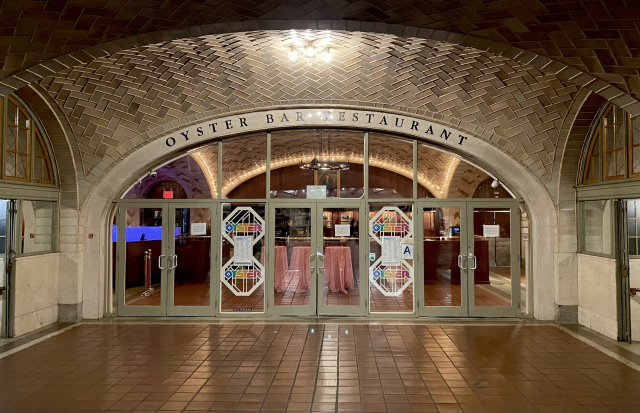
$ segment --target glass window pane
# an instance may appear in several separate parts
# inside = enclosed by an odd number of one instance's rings
[[[17,106],[10,100],[9,99],[7,106],[7,121],[9,125],[16,125],[17,127],[17,118],[16,118],[18,111]]]
[[[636,228],[636,219],[628,219],[627,227],[628,229],[628,236],[635,236],[637,235]]]
[[[324,256],[323,293],[323,301],[325,306],[360,306],[360,285],[359,272],[360,268],[359,255],[359,211],[348,208],[323,208],[323,234],[322,249]],[[350,225],[350,236],[336,236],[336,225]]]
[[[607,177],[611,177],[616,175],[615,152],[610,152],[606,154],[606,163]]]
[[[16,172],[15,176],[18,177],[22,178],[26,178],[27,176],[27,170],[28,166],[27,159],[27,155],[17,155],[17,159]]]
[[[211,236],[211,210],[207,208],[177,208],[175,217],[176,225],[180,230],[175,239],[175,253],[177,257],[177,264],[174,271],[174,306],[210,306]]]
[[[369,172],[368,176],[369,184],[369,198],[413,198],[413,142],[390,135],[371,132],[369,136]]]
[[[520,264],[511,262],[511,239],[510,212],[509,208],[474,208],[473,215],[474,239],[473,253],[476,257],[474,276],[474,301],[476,307],[511,307],[512,282],[516,282],[522,289],[521,280],[525,274]],[[499,237],[484,237],[484,225],[499,225]],[[518,275],[517,279],[512,280],[512,273]],[[514,232],[514,236],[518,236],[518,232]]]
[[[419,143],[418,148],[418,162],[417,166],[418,184],[418,198],[426,198],[463,197],[456,194],[449,195],[449,185],[451,181],[452,175],[459,163],[458,159],[448,154]],[[469,197],[473,194],[473,190],[470,190],[471,194]]]
[[[308,185],[322,185],[326,187],[326,198],[359,198],[363,197],[364,175],[363,170],[364,132],[360,131],[334,130],[329,129],[317,130],[305,130],[277,131],[272,133],[271,144],[271,175],[270,184],[271,198],[286,199],[295,198],[304,199],[308,196],[306,191]]]
[[[275,208],[275,229],[274,236],[275,240],[274,261],[273,265],[274,271],[273,284],[275,306],[309,306],[311,302],[311,257],[311,241],[315,224],[312,220],[311,208]]]
[[[149,208],[126,208],[125,237],[125,275],[124,279],[125,287],[125,306],[148,307],[157,307],[162,305],[161,298],[161,288],[162,270],[158,267],[159,258],[162,254],[163,230],[163,223],[162,208],[147,207]],[[166,258],[163,258],[163,265],[166,265]],[[177,227],[175,234],[179,234]]]
[[[54,249],[53,239],[55,216],[55,202],[43,201],[32,201],[24,200],[22,203],[22,241],[21,250],[23,254],[50,251]]]
[[[460,208],[423,208],[423,242],[422,246],[424,254],[424,307],[457,307],[462,306],[461,275],[457,260],[460,253]]]
[[[44,160],[41,158],[35,158],[34,161],[34,174],[33,179],[36,180],[43,180],[43,165]],[[44,169],[46,169],[46,165],[45,167]]]
[[[595,201],[583,201],[584,214],[582,226],[582,230],[584,233],[584,251],[610,255],[612,254],[612,209],[610,200],[599,200]]]
[[[261,133],[240,139],[225,141],[222,146],[222,198],[235,199],[258,199],[266,197],[266,133]]]

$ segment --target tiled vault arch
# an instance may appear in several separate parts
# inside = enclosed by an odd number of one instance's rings
[[[551,182],[558,130],[579,87],[527,64],[486,51],[439,41],[360,32],[336,32],[336,49],[332,63],[319,63],[309,67],[303,62],[290,63],[283,40],[289,32],[248,32],[174,40],[123,51],[70,68],[43,79],[40,83],[64,111],[76,136],[87,181],[92,185],[126,153],[160,135],[202,119],[226,113],[298,105],[334,105],[379,108],[429,119],[469,130],[482,139],[489,140],[523,164],[544,184]]]

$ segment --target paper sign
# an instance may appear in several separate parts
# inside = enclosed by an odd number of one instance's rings
[[[350,225],[346,224],[337,224],[339,225],[335,225],[335,236],[338,237],[349,237],[350,235]]]
[[[400,237],[396,236],[389,237],[382,237],[382,265],[400,265],[401,250]]]
[[[191,235],[206,235],[206,230],[207,224],[205,223],[191,223]]]
[[[483,237],[491,238],[494,237],[499,237],[500,235],[500,226],[498,225],[483,225]]]
[[[405,260],[409,259],[413,259],[413,243],[403,243],[402,245],[401,243],[402,255],[402,259]]]
[[[376,257],[375,253],[370,253],[369,256],[370,261],[373,262],[375,261]]]
[[[234,260],[236,264],[252,264],[252,237],[234,237]]]
[[[307,199],[326,199],[326,186],[324,185],[307,185]]]

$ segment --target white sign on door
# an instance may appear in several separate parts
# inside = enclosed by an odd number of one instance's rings
[[[335,230],[335,236],[338,237],[349,237],[350,235],[350,225],[346,224],[338,224],[334,226]]]
[[[191,223],[191,235],[206,235],[206,228],[207,224],[205,223]]]
[[[496,238],[500,236],[500,225],[483,225],[483,237],[492,238]]]
[[[392,236],[388,237],[382,237],[382,264],[387,266],[396,265],[400,265],[401,255],[401,248],[400,237],[396,236]]]
[[[402,259],[405,260],[409,260],[413,259],[413,243],[404,243],[401,245],[402,253]]]
[[[253,242],[252,237],[235,237],[234,254],[234,260],[236,264],[252,264],[252,246]]]
[[[324,185],[307,185],[307,199],[326,199],[326,186]]]

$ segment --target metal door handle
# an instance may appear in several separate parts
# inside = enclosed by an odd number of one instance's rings
[[[314,269],[316,267],[312,266],[312,262],[315,257],[315,255],[311,254],[309,257],[309,267],[310,269]]]
[[[176,268],[177,266],[177,255],[171,255],[170,257],[172,260],[172,266],[171,263],[169,269],[172,270]]]
[[[460,269],[465,269],[466,271],[466,267],[462,265],[462,259],[464,258],[466,261],[466,257],[461,256],[463,255],[458,255],[458,265]]]
[[[471,253],[469,253],[468,256],[468,258],[473,258],[473,267],[471,267],[468,269],[475,270],[477,266],[477,257]]]
[[[318,252],[317,251],[318,259],[322,262],[322,266],[317,268],[321,269],[324,269],[324,261],[325,257],[322,253]]]
[[[165,255],[159,255],[158,258],[158,265],[159,269],[163,270],[166,268],[161,266],[161,261],[164,256],[165,258]]]
[[[635,297],[638,292],[640,292],[640,288],[630,288],[630,295],[631,297]]]

